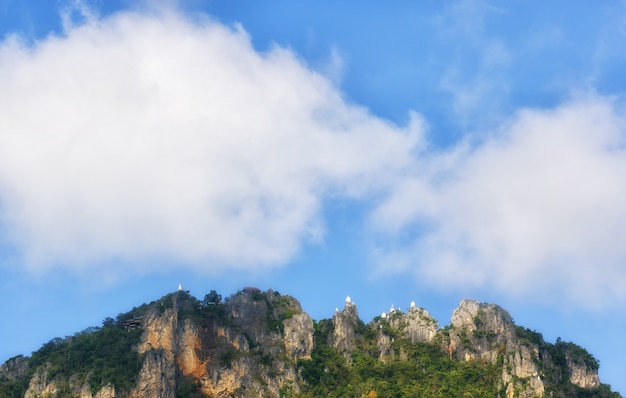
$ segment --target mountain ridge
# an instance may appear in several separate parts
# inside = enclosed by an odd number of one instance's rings
[[[356,305],[348,296],[343,310],[337,309],[332,318],[314,322],[294,297],[248,287],[224,299],[214,289],[200,300],[181,290],[103,321],[102,327],[90,328],[64,339],[52,339],[30,357],[16,356],[0,365],[0,397],[69,397],[92,398],[127,397],[254,397],[381,396],[476,396],[511,398],[552,397],[622,397],[599,381],[599,362],[582,347],[558,340],[554,344],[545,342],[541,334],[515,324],[509,313],[497,305],[464,299],[453,312],[450,324],[441,327],[428,311],[412,303],[406,313],[393,308],[365,324],[359,317]]]

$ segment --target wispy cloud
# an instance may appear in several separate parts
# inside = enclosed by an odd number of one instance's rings
[[[482,0],[459,0],[448,4],[442,9],[442,13],[436,18],[436,30],[446,50],[444,58],[448,61],[440,78],[440,89],[449,96],[451,104],[450,108],[455,117],[458,126],[471,131],[500,121],[506,109],[506,98],[508,97],[511,83],[508,78],[515,52],[508,48],[507,43],[487,28],[488,22],[503,11]]]
[[[245,32],[239,26],[232,29],[205,18],[192,22],[170,9],[145,14],[122,12],[103,20],[79,9],[87,18],[79,27],[67,23],[65,36],[51,36],[30,47],[11,39],[0,46],[0,192],[4,239],[18,249],[24,265],[34,272],[60,266],[85,272],[113,260],[137,267],[156,259],[209,271],[226,267],[258,267],[284,264],[305,242],[323,233],[320,210],[327,195],[366,196],[382,188],[411,162],[410,152],[419,139],[421,126],[418,120],[403,129],[373,117],[364,109],[346,104],[332,82],[306,68],[291,52],[277,47],[262,55],[254,51]]]
[[[87,23],[93,24],[97,21],[98,17],[95,11],[91,8],[82,0],[69,0],[61,10],[60,13],[62,26],[64,31],[67,32],[71,31],[75,26]]]

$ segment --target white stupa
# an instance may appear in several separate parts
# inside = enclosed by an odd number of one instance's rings
[[[178,287],[178,291],[182,291],[183,290],[182,285],[183,284],[179,284]]]
[[[351,299],[350,296],[347,296],[345,301],[348,305],[349,304],[351,303]]]
[[[416,305],[415,301],[411,301],[410,306],[410,308],[412,308],[416,307]]]
[[[382,312],[381,317],[381,318],[385,319],[387,318],[387,314],[384,312]]]

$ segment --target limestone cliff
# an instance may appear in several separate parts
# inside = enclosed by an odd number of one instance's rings
[[[0,378],[4,377],[5,378],[10,381],[14,381],[23,377],[27,375],[28,371],[28,359],[22,355],[17,356],[9,359],[4,364],[0,365]]]
[[[53,378],[49,378],[49,367],[47,366],[37,370],[30,380],[28,387],[24,395],[25,398],[56,397],[61,395],[65,396],[69,395],[79,398],[112,398],[116,397],[115,387],[109,384],[102,386],[94,395],[92,392],[88,382],[79,380],[77,377],[71,377],[66,382]]]
[[[284,321],[284,344],[288,355],[292,360],[305,359],[311,359],[311,354],[314,344],[314,332],[313,323],[309,315],[304,313],[300,313],[292,316]]]
[[[416,306],[413,302],[407,313],[401,311],[392,307],[388,312],[377,318],[373,321],[371,327],[377,330],[377,346],[379,354],[379,359],[384,361],[397,355],[404,355],[394,351],[391,344],[396,337],[404,339],[412,343],[421,342],[430,342],[435,338],[438,328],[438,322],[431,316],[427,310]]]
[[[584,388],[594,388],[600,385],[597,362],[583,350],[573,344],[558,343],[554,345],[547,344],[540,334],[515,325],[511,316],[503,309],[497,305],[481,303],[471,300],[463,300],[453,313],[450,326],[443,344],[447,344],[450,355],[464,361],[479,360],[502,364],[502,382],[508,398],[517,397],[524,398],[544,395],[546,378],[559,382],[564,378],[573,385]]]
[[[330,345],[331,345],[343,353],[349,355],[356,347],[356,340],[355,329],[359,321],[358,311],[356,305],[347,297],[344,309],[340,311],[336,311],[332,319],[333,331],[332,335],[330,337]]]
[[[68,374],[59,370],[59,365],[47,363],[34,367],[32,375],[28,374],[28,359],[23,357],[12,358],[0,367],[0,375],[9,381],[29,376],[29,383],[24,396],[28,398],[64,396],[68,395],[84,398],[103,398],[119,396],[135,398],[173,398],[183,396],[229,397],[234,396],[259,397],[278,397],[287,393],[297,394],[301,383],[297,369],[297,360],[310,358],[313,347],[313,322],[294,298],[271,291],[263,292],[253,289],[232,295],[225,303],[220,300],[201,302],[183,291],[171,294],[120,319],[112,328],[125,327],[130,331],[141,331],[140,337],[133,349],[140,360],[134,385],[127,391],[116,391],[115,386],[105,383],[94,392],[93,384],[93,374],[82,372]],[[46,350],[54,353],[80,343],[91,335],[83,332],[75,341],[58,339],[46,344]],[[93,333],[100,334],[109,329],[94,328]],[[71,368],[64,363],[61,368]]]
[[[580,346],[558,340],[553,344],[545,342],[541,334],[515,325],[510,314],[497,305],[463,299],[452,315],[450,324],[441,328],[428,311],[411,303],[406,312],[392,308],[367,324],[360,321],[356,304],[348,297],[342,310],[337,310],[332,318],[315,323],[295,298],[275,292],[246,288],[223,301],[214,290],[201,301],[181,290],[112,319],[106,318],[102,328],[89,328],[70,337],[53,339],[30,357],[16,356],[0,366],[0,397],[161,398],[196,397],[302,397],[325,396],[436,396],[492,396],[501,398],[562,397],[620,397],[599,381],[597,361]]]
[[[152,309],[145,318],[144,331],[138,350],[140,354],[147,354],[136,386],[130,397],[174,397],[182,390],[189,394],[201,394],[214,397],[245,396],[278,397],[281,390],[287,389],[297,392],[299,383],[295,362],[300,358],[310,357],[313,344],[313,322],[307,314],[303,313],[299,303],[293,298],[277,294],[271,291],[265,292],[252,291],[235,295],[225,303],[214,303],[204,306],[184,294],[176,294],[172,307],[160,312]],[[196,314],[189,318],[184,314]]]
[[[406,313],[392,307],[389,311],[374,319],[370,324],[361,326],[356,305],[348,299],[343,310],[337,310],[331,322],[322,327],[329,345],[335,348],[350,360],[353,353],[360,350],[371,351],[372,345],[362,339],[373,331],[375,338],[373,344],[375,357],[384,363],[408,359],[407,344],[425,343],[438,344],[451,359],[465,362],[488,363],[499,369],[498,396],[502,398],[525,398],[549,396],[577,396],[578,391],[572,390],[574,386],[590,390],[600,387],[597,361],[583,349],[573,344],[559,341],[555,344],[546,343],[540,334],[515,325],[510,314],[499,306],[464,299],[453,312],[450,324],[440,330],[436,320],[424,309],[412,303]]]
[[[463,300],[452,315],[447,348],[452,356],[466,361],[479,359],[493,363],[502,362],[502,382],[506,390],[506,396],[511,398],[515,396],[523,398],[544,395],[544,385],[541,380],[539,366],[540,360],[539,345],[528,341],[521,342],[517,335],[515,325],[509,313],[496,305],[479,303],[471,300]]]

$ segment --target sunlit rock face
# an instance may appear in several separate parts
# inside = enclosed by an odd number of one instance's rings
[[[571,355],[566,355],[566,362],[570,377],[571,383],[579,387],[588,389],[597,387],[601,384],[599,379],[598,370],[596,367],[592,367],[583,361],[577,360]]]
[[[284,321],[284,335],[283,337],[285,348],[289,357],[293,360],[304,359],[311,359],[311,355],[314,343],[314,333],[313,322],[310,316],[304,313],[294,315],[290,318]]]
[[[310,358],[313,347],[313,322],[309,315],[302,312],[300,304],[292,297],[279,295],[271,291],[266,292],[252,291],[234,295],[225,303],[218,303],[213,310],[220,315],[199,324],[188,319],[181,320],[174,312],[185,312],[178,300],[171,311],[167,310],[157,317],[153,313],[148,318],[139,352],[151,351],[140,374],[138,387],[134,392],[134,397],[175,397],[181,383],[195,383],[199,391],[213,397],[247,396],[264,397],[278,397],[282,388],[287,386],[296,394],[298,390],[299,378],[296,368],[297,359]]]

